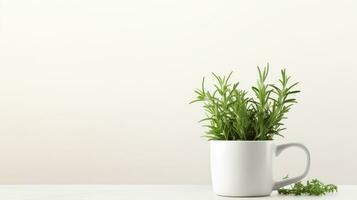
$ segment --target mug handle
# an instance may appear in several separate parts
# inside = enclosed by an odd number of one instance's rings
[[[308,174],[310,167],[310,153],[308,149],[303,144],[299,143],[286,143],[288,144],[277,145],[275,151],[275,155],[278,156],[284,150],[290,147],[297,147],[301,149],[306,153],[307,159],[305,170],[302,175],[275,182],[273,188],[273,190],[276,190],[287,185],[297,182],[303,179]]]

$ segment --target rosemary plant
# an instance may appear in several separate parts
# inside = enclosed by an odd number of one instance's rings
[[[290,84],[290,76],[288,76],[285,69],[281,70],[281,75],[278,85],[266,83],[269,71],[269,64],[262,71],[258,66],[258,73],[259,77],[256,86],[251,87],[254,93],[254,97],[248,97],[247,91],[238,88],[240,82],[234,83],[229,83],[232,72],[227,76],[219,76],[212,72],[217,82],[214,86],[214,91],[209,91],[205,89],[205,80],[203,77],[201,88],[196,90],[197,97],[189,103],[202,102],[207,117],[199,121],[206,122],[203,126],[209,128],[205,136],[210,140],[272,140],[275,135],[281,136],[281,131],[285,129],[282,122],[291,108],[293,104],[297,103],[296,99],[291,97],[300,91],[294,89],[298,82]]]

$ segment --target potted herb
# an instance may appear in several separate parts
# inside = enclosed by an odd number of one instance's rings
[[[198,102],[202,102],[207,117],[201,121],[208,130],[204,136],[210,141],[211,170],[211,174],[213,189],[216,194],[224,196],[263,196],[270,195],[272,191],[299,181],[307,175],[310,165],[310,154],[307,148],[303,144],[297,143],[291,143],[280,145],[275,145],[273,139],[277,136],[281,136],[284,126],[283,121],[293,105],[297,102],[294,95],[300,92],[294,88],[299,84],[297,83],[290,83],[290,76],[288,76],[285,69],[281,71],[281,76],[277,84],[270,84],[266,81],[269,71],[269,65],[262,70],[258,66],[258,80],[256,86],[252,86],[253,97],[248,97],[248,92],[239,88],[239,83],[230,83],[231,72],[228,76],[222,77],[212,73],[217,82],[214,86],[214,91],[205,90],[205,79],[203,79],[201,89],[194,90],[198,97],[190,103]],[[300,176],[289,178],[279,181],[274,181],[272,174],[272,159],[288,147],[297,147],[302,149],[306,153],[307,157],[306,167],[304,171]]]

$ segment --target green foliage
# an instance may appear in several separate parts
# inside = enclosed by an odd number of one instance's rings
[[[203,102],[203,106],[207,117],[203,119],[199,122],[208,122],[202,126],[209,128],[205,136],[210,140],[271,140],[276,135],[283,136],[279,133],[284,129],[282,121],[291,108],[293,104],[297,103],[296,99],[290,97],[294,94],[300,92],[293,88],[299,83],[289,84],[290,76],[287,75],[285,69],[281,70],[281,77],[278,85],[265,83],[269,72],[269,65],[262,70],[258,67],[259,79],[258,77],[257,85],[252,87],[254,94],[254,98],[247,97],[247,91],[238,88],[239,82],[233,84],[229,82],[232,72],[227,76],[222,77],[212,73],[217,82],[214,86],[214,91],[209,91],[205,89],[205,80],[203,77],[201,89],[194,90],[198,97],[190,103]]]
[[[296,183],[292,185],[288,188],[284,188],[278,189],[278,193],[284,195],[296,195],[294,196],[307,195],[320,196],[329,193],[337,192],[337,186],[332,184],[328,184],[326,185],[316,179],[312,179],[312,180],[306,182],[305,186],[301,181]]]

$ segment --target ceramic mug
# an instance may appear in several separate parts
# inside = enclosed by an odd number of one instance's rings
[[[254,196],[265,196],[270,195],[272,191],[296,182],[304,178],[308,173],[310,166],[310,154],[307,148],[303,144],[297,143],[289,143],[276,146],[272,140],[262,141],[231,141],[215,140],[210,142],[211,170],[211,175],[213,190],[217,195],[226,196],[239,196],[243,197]],[[273,177],[272,162],[274,157],[278,156],[282,151],[290,147],[296,147],[300,148],[305,152],[307,157],[306,168],[302,175],[274,182]]]

